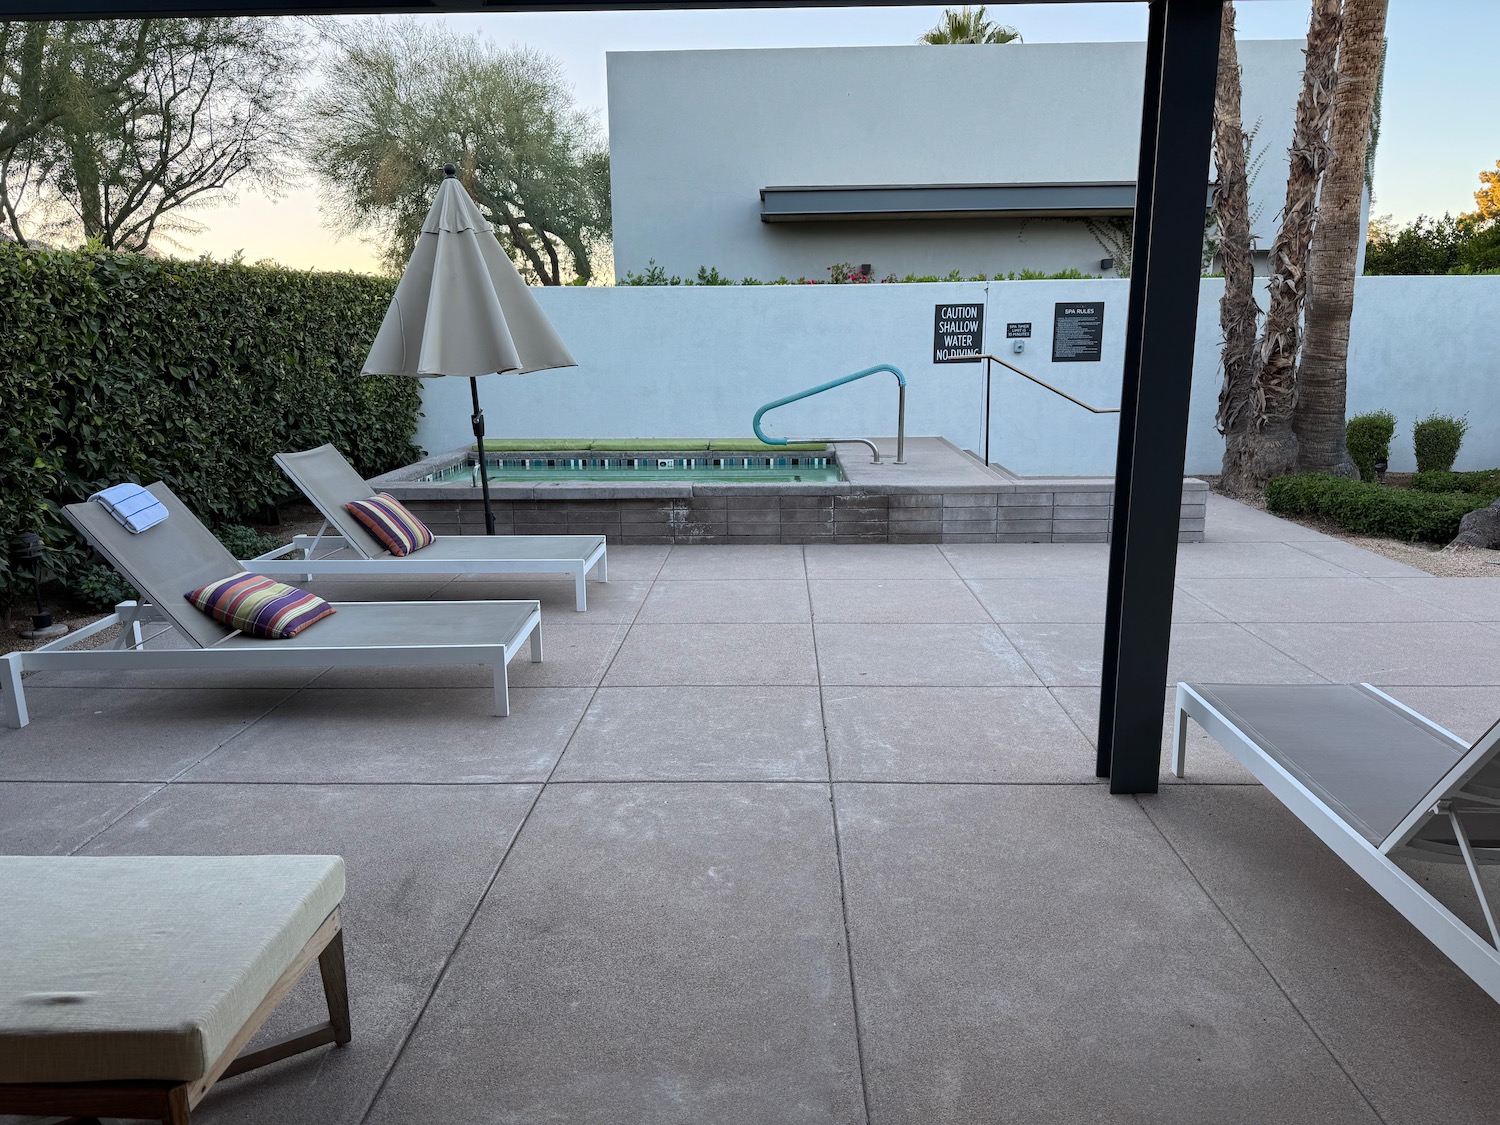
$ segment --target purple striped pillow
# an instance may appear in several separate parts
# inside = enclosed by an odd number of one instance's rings
[[[317,621],[335,612],[334,607],[317,596],[265,577],[242,571],[230,577],[213,582],[185,594],[186,599],[197,608],[222,623],[250,635],[267,639],[282,639],[292,637]]]
[[[384,493],[378,493],[367,500],[348,502],[346,507],[366,529],[394,555],[405,556],[430,545],[435,540],[431,531],[394,497]]]

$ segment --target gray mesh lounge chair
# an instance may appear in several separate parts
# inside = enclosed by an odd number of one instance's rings
[[[507,665],[529,638],[532,662],[542,660],[539,603],[534,601],[390,602],[335,603],[337,612],[290,639],[263,640],[230,629],[194,608],[183,595],[202,584],[235,573],[241,566],[163,483],[149,488],[168,507],[168,519],[133,536],[96,503],[73,504],[64,509],[68,519],[145,596],[144,604],[123,603],[113,615],[31,652],[16,652],[0,657],[0,699],[8,726],[21,727],[29,721],[21,676],[24,670],[263,669],[485,664],[493,669],[496,715],[508,715]],[[141,623],[163,620],[179,638],[187,647],[145,647]],[[124,624],[116,649],[76,649],[77,642],[115,624]]]
[[[363,479],[331,443],[308,451],[275,454],[274,461],[321,512],[339,548],[329,555],[315,555],[326,536],[297,536],[289,546],[246,562],[248,566],[270,576],[300,575],[359,576],[402,574],[479,575],[528,574],[570,574],[574,579],[577,611],[586,611],[586,574],[597,565],[599,581],[607,582],[607,554],[604,536],[489,536],[437,535],[432,545],[405,557],[393,555],[348,512],[344,504],[374,496],[376,491]]]
[[[1179,683],[1172,771],[1183,777],[1187,723],[1190,718],[1216,739],[1327,845],[1492,997],[1500,1001],[1500,930],[1480,879],[1479,865],[1500,863],[1500,722],[1470,745],[1370,685],[1212,685]],[[1489,930],[1488,939],[1477,933],[1393,862],[1397,858],[1465,864]]]

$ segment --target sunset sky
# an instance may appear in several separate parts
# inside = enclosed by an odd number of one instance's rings
[[[1500,130],[1492,113],[1494,44],[1500,41],[1500,4],[1492,0],[1390,0],[1389,49],[1375,181],[1375,214],[1391,214],[1398,220],[1472,209],[1478,173],[1500,159]],[[481,34],[502,44],[521,43],[559,57],[574,85],[577,98],[605,123],[605,51],[908,44],[942,18],[939,7],[447,16],[422,17]],[[338,239],[323,226],[316,190],[307,184],[273,200],[247,190],[233,203],[196,210],[191,217],[208,227],[202,234],[184,238],[179,253],[228,257],[241,250],[247,262],[270,258],[298,268],[376,270],[374,250],[355,238]],[[1028,42],[1141,40],[1145,33],[1145,4],[990,5],[988,16],[1018,28]],[[1238,28],[1242,38],[1304,38],[1309,5],[1307,0],[1252,0],[1239,4]]]

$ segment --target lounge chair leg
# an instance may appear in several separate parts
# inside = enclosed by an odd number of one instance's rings
[[[190,1117],[190,1109],[187,1084],[183,1084],[171,1088],[165,1095],[164,1111],[161,1120],[164,1125],[189,1125]]]
[[[586,611],[586,574],[581,568],[576,574],[575,579],[576,611],[581,612]]]
[[[14,729],[24,727],[29,722],[29,718],[22,683],[22,674],[21,656],[17,653],[6,654],[0,667],[0,698],[3,698],[6,725]]]
[[[335,1044],[341,1046],[350,1042],[352,1035],[348,1001],[343,939],[341,928],[319,954],[319,965]]]
[[[1184,699],[1181,687],[1179,687],[1176,703],[1173,743],[1172,768],[1174,776],[1180,778],[1184,777],[1188,720],[1188,715],[1183,705]]]
[[[533,629],[530,638],[530,657],[532,663],[541,663],[543,659],[543,644],[541,628],[539,624]]]
[[[508,695],[508,673],[506,661],[503,656],[494,666],[494,684],[495,702],[494,713],[498,716],[504,717],[509,715],[510,711]]]

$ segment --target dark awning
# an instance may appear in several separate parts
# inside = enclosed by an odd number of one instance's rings
[[[1133,212],[1136,192],[1135,182],[924,185],[820,186],[767,186],[760,190],[762,222],[874,220],[1130,216]]]

